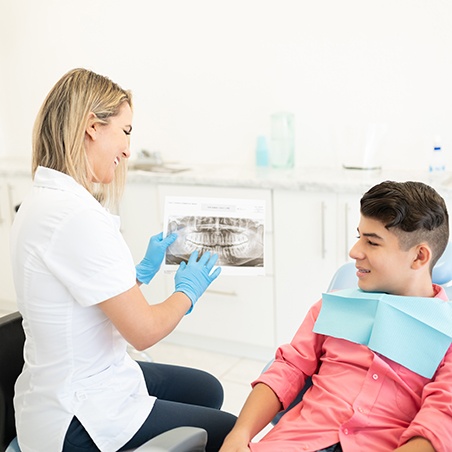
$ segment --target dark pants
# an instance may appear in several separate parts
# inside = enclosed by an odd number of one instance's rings
[[[192,426],[204,428],[208,434],[207,451],[218,451],[225,437],[235,424],[236,417],[220,410],[223,400],[223,390],[219,381],[214,377],[206,372],[194,369],[157,363],[139,362],[145,378],[149,394],[157,397],[154,407],[142,426],[127,444],[119,450],[124,451],[136,448],[161,433],[178,426]],[[95,452],[99,451],[86,431],[75,416],[69,427],[64,443],[63,452]]]
[[[331,446],[323,449],[321,450],[316,451],[318,452],[342,452],[342,449],[340,443],[338,443],[336,444]]]

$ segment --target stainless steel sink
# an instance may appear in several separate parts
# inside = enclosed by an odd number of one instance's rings
[[[189,168],[181,166],[175,162],[164,162],[161,155],[160,151],[154,151],[152,152],[145,149],[141,149],[138,153],[137,158],[133,160],[129,161],[129,169],[134,170],[140,170],[158,173],[164,173],[168,174],[177,173],[189,170]]]

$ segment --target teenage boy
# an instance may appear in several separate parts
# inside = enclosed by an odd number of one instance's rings
[[[357,242],[350,251],[350,257],[356,261],[359,288],[326,294],[311,308],[291,343],[280,347],[273,363],[256,381],[235,425],[222,446],[221,452],[329,451],[360,452],[386,451],[451,452],[452,446],[452,302],[448,302],[444,289],[432,283],[431,270],[447,246],[449,235],[448,215],[444,199],[432,188],[419,182],[400,183],[388,181],[372,187],[362,198]],[[266,426],[281,409],[286,409],[299,393],[310,375],[313,383],[300,403],[286,413],[272,430],[257,443],[251,442],[252,438]]]

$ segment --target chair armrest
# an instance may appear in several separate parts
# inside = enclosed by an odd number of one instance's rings
[[[205,448],[207,441],[207,433],[204,429],[195,427],[178,427],[163,433],[155,437],[136,449],[136,452],[205,452]]]

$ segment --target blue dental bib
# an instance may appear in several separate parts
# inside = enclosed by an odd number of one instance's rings
[[[347,289],[322,295],[322,307],[313,330],[316,333],[343,339],[366,346],[373,351],[382,355],[427,378],[432,377],[452,342],[452,302],[447,302],[437,298],[431,298],[400,296],[379,293],[365,292],[359,289]]]

